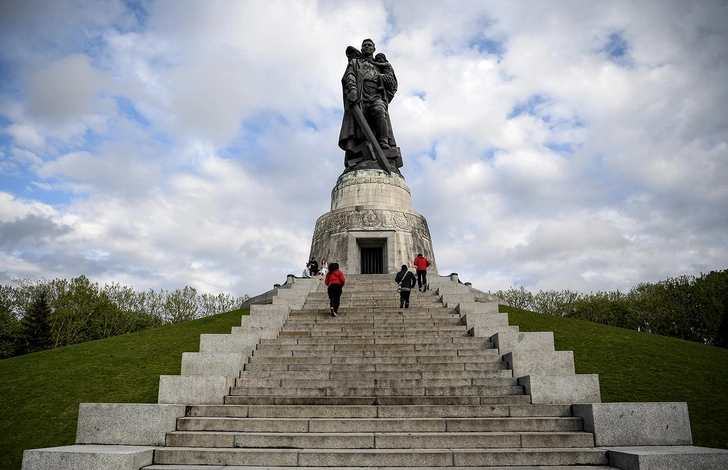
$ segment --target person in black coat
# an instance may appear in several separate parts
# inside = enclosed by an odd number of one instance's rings
[[[414,286],[416,282],[415,275],[409,271],[407,265],[402,265],[401,271],[397,273],[394,281],[400,285],[400,308],[409,308],[409,301],[411,290]]]

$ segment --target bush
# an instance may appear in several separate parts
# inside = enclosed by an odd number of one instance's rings
[[[581,294],[571,291],[541,291],[534,296],[522,286],[497,291],[496,295],[513,307],[551,315],[562,316],[667,336],[728,348],[728,270],[711,272],[700,276],[678,276],[654,284],[641,283],[631,288],[627,294],[618,291]]]
[[[71,280],[59,279],[50,280],[29,278],[13,279],[17,286],[0,285],[0,359],[39,350],[63,346],[135,332],[168,324],[191,320],[238,309],[248,297],[237,298],[228,294],[210,295],[197,293],[196,289],[188,286],[171,292],[162,290],[158,291],[136,292],[132,288],[115,283],[100,286],[82,275]]]

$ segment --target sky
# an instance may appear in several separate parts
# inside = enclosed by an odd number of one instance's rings
[[[346,64],[345,48],[371,37],[396,71],[400,89],[390,105],[391,123],[404,159],[403,174],[412,194],[413,209],[427,218],[440,275],[457,272],[461,280],[487,292],[521,285],[529,290],[624,291],[639,283],[728,269],[728,1],[657,0],[592,2],[575,1],[288,1],[0,0],[0,284],[19,278],[71,278],[84,275],[95,282],[129,285],[137,291],[194,287],[200,292],[255,296],[301,272],[308,257],[316,219],[330,210],[330,192],[345,167],[337,139],[343,113],[341,80]]]

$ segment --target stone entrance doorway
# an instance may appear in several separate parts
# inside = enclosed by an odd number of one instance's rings
[[[361,263],[360,272],[363,274],[384,274],[383,247],[361,247]]]

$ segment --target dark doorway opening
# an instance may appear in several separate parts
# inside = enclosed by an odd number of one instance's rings
[[[361,246],[361,253],[360,257],[361,263],[360,270],[361,274],[384,274],[384,246]]]

